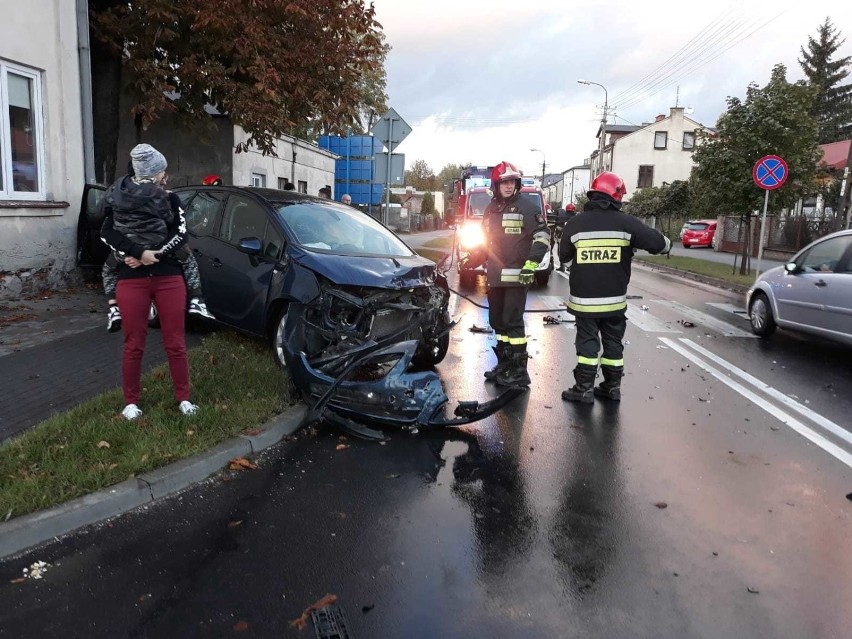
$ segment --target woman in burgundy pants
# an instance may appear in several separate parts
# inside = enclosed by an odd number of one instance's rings
[[[155,303],[159,313],[162,335],[178,408],[185,415],[194,414],[198,408],[190,400],[190,382],[184,330],[187,291],[180,263],[170,256],[186,242],[186,225],[178,196],[164,191],[166,162],[164,156],[148,145],[136,146],[131,153],[135,175],[122,177],[107,191],[104,223],[100,235],[119,257],[116,297],[121,314],[124,343],[122,366],[122,382],[125,404],[122,414],[129,421],[143,414],[138,406],[141,389],[141,370],[148,328],[147,319],[151,302]]]

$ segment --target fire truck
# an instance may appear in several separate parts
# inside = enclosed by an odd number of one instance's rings
[[[460,283],[464,287],[471,288],[475,283],[477,275],[485,274],[486,264],[473,268],[461,265],[461,258],[467,254],[477,250],[485,250],[485,239],[482,227],[482,222],[486,208],[491,201],[493,195],[490,189],[490,166],[489,168],[487,185],[468,186],[463,195],[459,198],[460,208],[456,209],[455,219],[457,236],[456,247],[456,259]],[[541,189],[534,185],[522,185],[521,196],[534,202],[545,217],[549,208]],[[536,283],[540,286],[547,286],[553,268],[552,251],[548,251],[535,273]]]

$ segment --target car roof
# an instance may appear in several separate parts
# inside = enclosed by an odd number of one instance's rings
[[[699,223],[710,224],[717,224],[718,221],[715,219],[699,219],[695,220],[691,220],[685,224],[695,224]]]
[[[215,186],[199,185],[189,185],[174,188],[175,193],[188,190],[203,191],[208,191],[213,190],[217,191],[238,192],[249,193],[264,199],[270,202],[294,202],[306,200],[320,202],[335,202],[332,200],[294,191],[288,191],[266,188],[246,186],[222,185]]]

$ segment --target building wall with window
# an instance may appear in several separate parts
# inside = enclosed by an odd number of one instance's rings
[[[692,152],[695,145],[696,131],[705,128],[701,124],[685,116],[683,107],[672,107],[669,116],[658,116],[657,120],[615,141],[611,152],[612,162],[611,170],[624,179],[627,189],[627,194],[624,199],[628,201],[633,193],[639,188],[658,186],[675,181],[688,179],[694,165]]]
[[[316,196],[320,188],[334,184],[336,155],[304,140],[287,136],[277,140],[275,150],[277,157],[265,156],[255,147],[246,152],[233,154],[233,184],[241,186],[252,185],[278,189],[279,179],[288,180],[295,185],[300,192],[305,187],[308,194]],[[234,146],[247,140],[249,136],[240,126],[234,126]]]
[[[590,182],[591,168],[589,164],[583,164],[569,169],[563,173],[563,188],[561,206],[563,209],[567,204],[576,202],[578,195],[585,195],[588,190]]]
[[[28,0],[25,8],[21,5],[11,8],[0,22],[0,297],[9,297],[40,288],[27,281],[37,274],[44,275],[52,286],[61,281],[74,266],[77,218],[84,182],[82,116],[75,3],[68,0]]]

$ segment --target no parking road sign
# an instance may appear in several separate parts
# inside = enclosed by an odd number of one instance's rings
[[[758,160],[753,169],[753,178],[755,183],[761,188],[767,190],[773,190],[782,186],[785,182],[788,176],[789,172],[787,164],[781,157],[774,155],[767,155]]]

